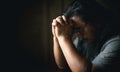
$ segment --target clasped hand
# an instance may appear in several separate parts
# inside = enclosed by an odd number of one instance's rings
[[[55,19],[53,19],[52,26],[52,32],[54,37],[62,39],[61,38],[61,37],[64,38],[71,38],[73,33],[73,25],[71,21],[71,20],[68,19],[64,16],[59,16]]]

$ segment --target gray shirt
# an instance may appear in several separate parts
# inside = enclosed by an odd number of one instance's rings
[[[94,48],[94,44],[92,49],[92,46],[89,47],[91,48],[84,47],[84,50],[82,44],[80,43],[82,43],[78,38],[74,40],[74,43],[76,47],[80,52],[81,53],[93,63],[91,64],[94,64],[96,68],[95,67],[96,71],[97,72],[120,72],[120,36],[115,36],[117,37],[114,37],[105,42],[99,50],[98,52],[98,50]]]

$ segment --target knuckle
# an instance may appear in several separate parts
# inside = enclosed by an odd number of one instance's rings
[[[58,16],[58,18],[61,18],[61,16]]]

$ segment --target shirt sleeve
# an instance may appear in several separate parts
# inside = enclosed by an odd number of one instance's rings
[[[97,57],[95,57],[95,58],[92,62],[92,63],[95,67],[95,72],[120,72],[120,39],[115,39],[111,41],[110,41],[106,44],[104,46],[104,50],[99,53]]]

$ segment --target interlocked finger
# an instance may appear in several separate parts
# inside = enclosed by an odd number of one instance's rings
[[[62,17],[66,25],[67,24],[68,24],[67,18],[63,15]]]
[[[62,25],[66,24],[65,23],[65,22],[62,17],[63,16],[60,16],[56,18],[57,22],[58,22]]]
[[[56,20],[54,19],[53,18],[52,26],[55,26],[56,24]]]

